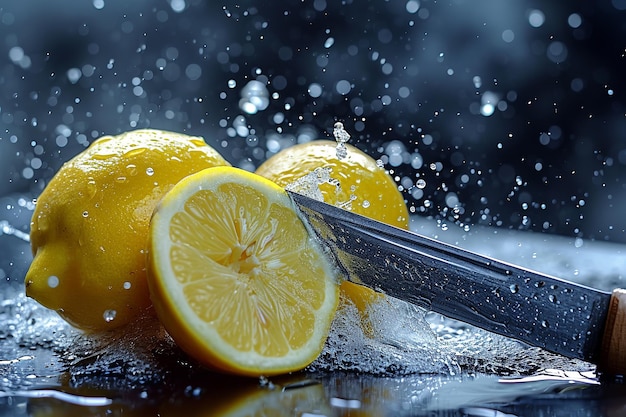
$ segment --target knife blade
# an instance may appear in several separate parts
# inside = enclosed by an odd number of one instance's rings
[[[497,334],[512,338],[555,353],[597,364],[600,371],[609,374],[626,374],[626,291],[616,290],[612,293],[598,290],[490,258],[370,219],[294,192],[288,191],[304,222],[328,250],[329,254],[345,278],[385,294]]]

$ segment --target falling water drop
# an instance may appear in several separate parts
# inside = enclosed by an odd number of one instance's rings
[[[343,123],[337,121],[334,125],[333,134],[337,143],[336,153],[337,159],[341,160],[347,157],[347,149],[345,143],[349,141],[350,135],[344,128]]]

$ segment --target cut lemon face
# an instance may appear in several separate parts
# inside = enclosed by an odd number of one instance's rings
[[[279,374],[304,368],[318,356],[324,344],[338,301],[338,287],[334,269],[318,243],[309,234],[287,194],[281,187],[257,175],[233,167],[219,167],[204,170],[183,179],[166,195],[157,207],[151,220],[148,270],[148,281],[151,297],[159,318],[176,343],[191,356],[206,366],[231,373],[254,376]]]

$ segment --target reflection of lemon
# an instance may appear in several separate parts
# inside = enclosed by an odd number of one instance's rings
[[[210,367],[233,373],[248,375],[271,375],[303,368],[316,358],[323,347],[338,300],[338,291],[333,272],[320,247],[309,236],[286,192],[275,184],[257,175],[232,167],[219,167],[205,170],[183,179],[164,198],[156,209],[151,222],[148,283],[158,317],[179,346],[197,360]]]
[[[288,416],[331,416],[335,415],[329,403],[324,386],[319,382],[307,378],[300,374],[277,377],[263,384],[254,379],[235,377],[229,379],[227,375],[219,375],[217,379],[208,374],[201,384],[203,393],[197,396],[182,396],[170,398],[159,407],[158,414],[162,417],[177,417],[181,416],[190,417],[238,417],[269,416],[273,417]]]
[[[274,390],[264,389],[258,389],[245,396],[241,396],[214,416],[223,417],[239,417],[260,416],[287,417],[296,415],[307,416],[329,416],[333,414],[322,384],[313,383],[300,387],[278,387]]]
[[[126,323],[150,305],[149,295],[145,277],[145,254],[147,246],[149,220],[156,203],[174,184],[187,175],[212,166],[227,165],[226,161],[200,138],[154,130],[136,130],[114,137],[108,136],[98,139],[86,150],[64,165],[49,183],[38,199],[31,223],[31,243],[34,259],[25,279],[26,293],[47,307],[58,311],[60,315],[75,326],[90,330],[113,328]]]
[[[337,142],[319,140],[289,147],[271,157],[258,168],[256,172],[285,188],[319,168],[327,167],[331,168],[330,176],[339,182],[339,187],[329,183],[320,184],[320,188],[325,202],[343,207],[358,214],[405,229],[408,228],[408,212],[403,197],[394,181],[384,169],[378,166],[373,158],[352,146],[347,145],[347,158],[337,159]],[[366,315],[367,306],[380,299],[380,294],[345,280],[341,286],[341,292],[353,302],[362,314]]]

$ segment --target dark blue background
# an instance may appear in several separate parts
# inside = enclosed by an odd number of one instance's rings
[[[97,137],[136,128],[153,127],[202,135],[233,164],[253,170],[278,146],[331,135],[333,122],[340,119],[352,135],[352,143],[384,161],[404,186],[408,204],[417,215],[434,217],[450,227],[482,224],[625,242],[626,107],[625,103],[626,43],[626,2],[619,0],[553,2],[466,0],[444,1],[364,1],[210,2],[198,0],[145,1],[46,1],[4,2],[0,7],[0,193],[36,197],[56,169]],[[252,115],[239,106],[243,87],[253,79],[265,84],[268,106]],[[27,224],[15,220],[19,213],[10,210],[2,216],[27,231]],[[489,103],[497,107],[491,115],[480,114]],[[420,178],[426,181],[425,188],[417,190],[414,185]]]

